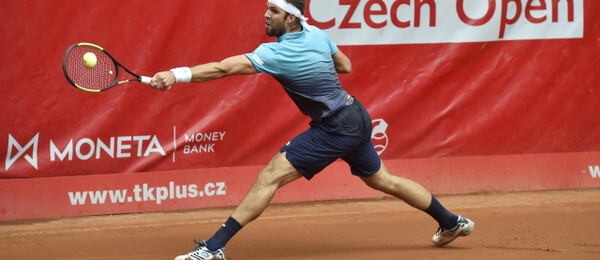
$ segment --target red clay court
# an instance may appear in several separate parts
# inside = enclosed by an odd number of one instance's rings
[[[554,259],[600,259],[600,243],[597,234],[600,229],[600,188],[571,190],[519,192],[498,192],[463,195],[439,196],[440,200],[449,208],[474,220],[476,224],[474,232],[469,236],[458,239],[448,246],[441,248],[434,247],[430,240],[436,229],[436,223],[425,214],[411,208],[402,202],[392,198],[359,200],[281,204],[272,204],[259,219],[243,229],[227,246],[228,259],[238,260],[269,259],[287,260],[296,259]],[[187,252],[194,247],[192,240],[198,236],[209,237],[230,213],[232,207],[183,211],[66,218],[43,220],[11,221],[0,223],[0,259],[32,259],[41,257],[49,259],[172,259],[178,254]]]

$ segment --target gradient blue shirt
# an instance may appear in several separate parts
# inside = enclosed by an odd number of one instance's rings
[[[274,42],[261,44],[254,52],[246,54],[258,72],[270,74],[283,86],[286,92],[299,108],[301,112],[311,117],[313,121],[319,121],[323,118],[331,115],[344,107],[348,94],[341,86],[332,57],[337,51],[337,47],[326,34],[316,27],[311,26],[311,31],[305,30],[300,32],[284,34]]]

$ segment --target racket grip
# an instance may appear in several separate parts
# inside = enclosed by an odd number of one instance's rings
[[[143,83],[150,85],[152,78],[145,76],[140,76],[140,81]]]

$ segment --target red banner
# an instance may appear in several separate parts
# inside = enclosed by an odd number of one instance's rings
[[[6,220],[123,213],[237,205],[250,188],[261,166],[245,166],[241,167],[211,168],[176,171],[94,175],[21,179],[7,179],[0,181],[0,220]],[[386,160],[386,165],[393,174],[407,177],[420,183],[436,194],[459,194],[486,191],[511,191],[600,187],[600,152],[562,154],[518,155]],[[348,166],[341,162],[336,162],[310,181],[299,180],[280,189],[273,199],[272,203],[365,198],[373,198],[386,195],[369,188],[348,172]]]
[[[200,84],[177,84],[168,92],[155,91],[141,83],[128,83],[101,93],[87,93],[70,86],[62,72],[62,58],[67,48],[76,42],[91,42],[103,47],[126,67],[139,74],[151,76],[157,71],[221,60],[230,56],[250,52],[263,42],[274,41],[264,33],[264,3],[235,0],[224,3],[217,1],[132,1],[74,2],[25,0],[5,2],[0,10],[3,32],[1,36],[0,93],[2,97],[0,120],[0,185],[3,189],[0,201],[0,214],[16,209],[8,206],[35,200],[15,191],[37,183],[57,185],[71,183],[68,189],[54,190],[59,195],[47,197],[57,205],[70,201],[69,191],[128,190],[134,203],[136,184],[143,192],[143,183],[128,180],[151,176],[160,180],[148,187],[167,187],[169,193],[195,183],[196,196],[208,185],[224,182],[230,187],[250,185],[255,173],[289,140],[308,127],[308,118],[301,114],[276,81],[268,75],[239,76]],[[548,185],[520,185],[522,171],[499,163],[488,170],[501,173],[516,187],[528,189],[600,186],[594,166],[599,165],[595,151],[600,151],[600,118],[594,113],[600,110],[600,18],[593,12],[600,9],[600,2],[588,0],[390,1],[373,0],[329,1],[312,0],[307,3],[308,22],[325,30],[353,62],[353,73],[340,76],[343,87],[367,107],[374,121],[374,144],[391,170],[401,175],[414,169],[403,166],[422,160],[433,163],[435,171],[444,170],[444,176],[476,178],[471,189],[437,188],[435,180],[427,181],[427,186],[439,194],[488,189],[511,189],[509,184],[496,187],[485,183],[496,179],[478,179],[481,168],[445,167],[462,162],[505,162],[523,166],[537,176],[547,176],[547,169],[541,164],[554,160],[565,162],[570,173],[556,173]],[[234,204],[244,191],[230,188],[225,198],[197,204],[183,204],[188,207]],[[166,201],[158,206],[107,207],[117,211],[175,209]],[[335,193],[306,199],[352,198],[352,191],[339,190]],[[79,209],[65,215],[111,212]],[[206,181],[193,181],[190,172],[198,172],[199,179],[210,171]],[[302,194],[296,194],[280,201],[303,200]],[[129,187],[114,185],[125,178]],[[169,176],[186,176],[172,179],[157,177],[163,174]],[[372,193],[356,193],[355,197],[368,196]],[[573,182],[573,174],[585,176]],[[95,182],[102,187],[88,186]]]

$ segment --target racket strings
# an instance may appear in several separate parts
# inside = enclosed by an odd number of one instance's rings
[[[100,90],[108,88],[116,82],[118,74],[116,65],[112,59],[101,50],[88,46],[76,46],[67,54],[65,66],[66,71],[71,81],[80,87],[91,90]],[[83,56],[89,52],[94,53],[97,58],[97,62],[95,66],[91,67],[87,67],[84,63]]]

